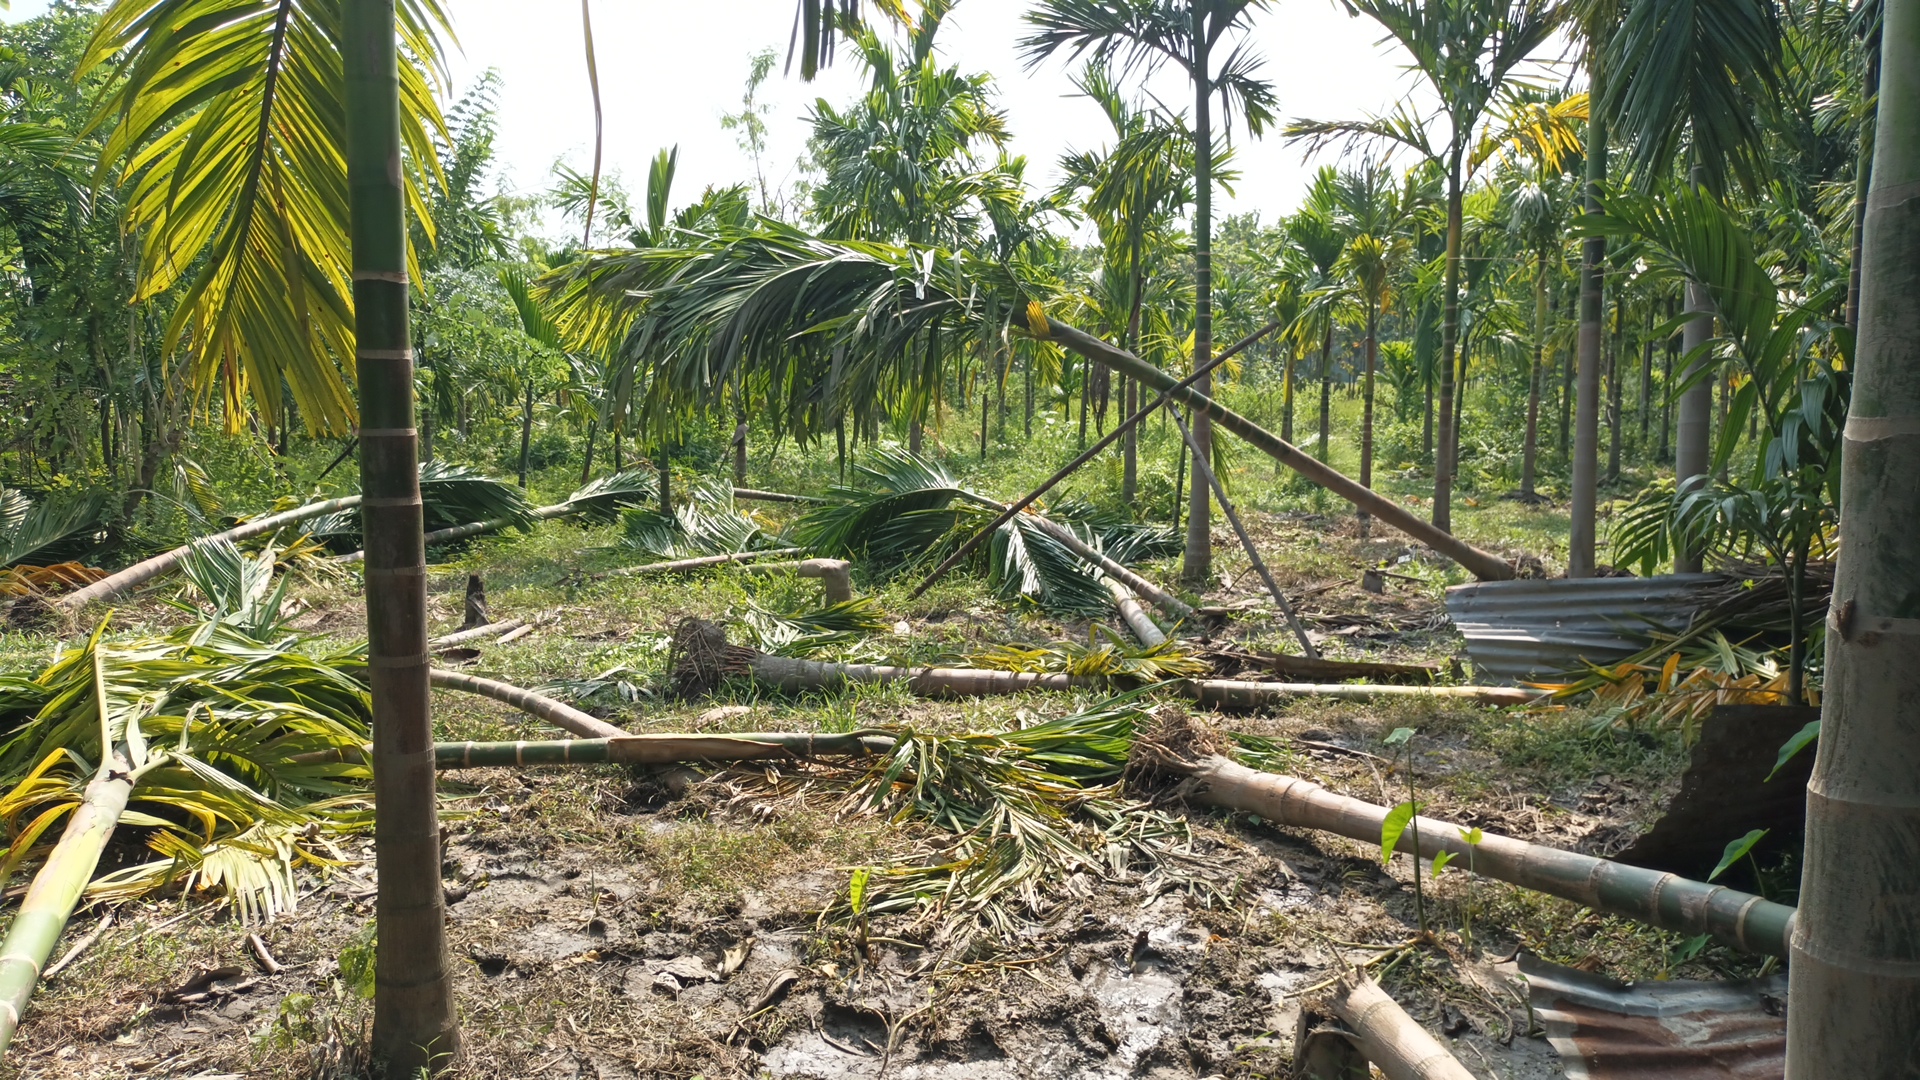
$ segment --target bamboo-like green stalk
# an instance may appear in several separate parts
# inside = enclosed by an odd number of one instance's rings
[[[429,671],[430,684],[435,688],[459,690],[487,697],[522,710],[588,739],[602,739],[629,736],[628,732],[554,699],[509,684],[462,673],[435,668]]]
[[[129,800],[135,781],[134,769],[123,752],[108,754],[71,814],[61,838],[33,880],[0,948],[0,1055],[8,1048],[45,964],[89,882]]]
[[[539,741],[438,743],[435,748],[436,768],[443,770],[484,767],[615,763],[652,765],[708,761],[739,761],[827,756],[865,756],[886,753],[897,741],[890,735],[854,732],[821,734],[807,733],[669,734],[629,735],[611,738]]]
[[[224,539],[235,542],[270,532],[284,525],[361,505],[361,496],[356,495],[317,502],[248,522],[220,533],[204,537],[133,565],[92,584],[59,597],[51,602],[54,608],[66,614],[77,613],[89,604],[110,599],[170,571],[179,565],[196,545]]]
[[[429,688],[423,505],[419,488],[399,98],[395,0],[344,0],[341,35],[346,110],[346,156],[359,402],[369,681],[373,719],[377,936],[372,1058],[390,1076],[446,1069],[459,1050],[459,1035],[445,940],[445,914]]]
[[[1446,530],[1416,517],[1391,499],[1373,492],[1195,389],[1178,387],[1178,380],[1136,356],[1098,338],[1049,318],[1027,328],[1035,337],[1051,341],[1157,390],[1171,390],[1173,399],[1209,416],[1213,425],[1224,428],[1326,490],[1457,561],[1480,580],[1508,580],[1515,576],[1514,567],[1499,557],[1461,541]]]
[[[1915,1035],[1920,1026],[1920,527],[1920,233],[1920,1],[1885,0],[1877,125],[1863,238],[1858,338],[1842,462],[1841,547],[1826,634],[1826,678],[1818,756],[1808,791],[1806,842],[1800,893],[1802,912],[1791,956],[1786,1076],[1792,1079],[1911,1076],[1915,1068]]]
[[[1475,873],[1687,934],[1707,934],[1724,943],[1746,951],[1785,957],[1793,931],[1796,909],[1752,895],[1659,872],[1485,832],[1477,844],[1468,844],[1465,829],[1451,822],[1420,817],[1417,838],[1412,829],[1402,833],[1395,849],[1429,859],[1446,851]],[[1379,844],[1388,808],[1331,792],[1313,781],[1256,771],[1216,755],[1169,765],[1195,779],[1194,797],[1208,804],[1257,814],[1276,824],[1322,830],[1367,843]],[[1888,1075],[1884,1073],[1848,1073],[1852,1075]]]

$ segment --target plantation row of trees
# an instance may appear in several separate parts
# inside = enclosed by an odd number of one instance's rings
[[[427,725],[417,456],[456,456],[512,465],[522,482],[554,448],[589,477],[601,460],[653,459],[667,502],[674,454],[731,449],[739,478],[749,438],[849,447],[893,436],[922,451],[930,431],[950,451],[1024,444],[1036,415],[1062,409],[1081,440],[1142,403],[1140,387],[1058,344],[1051,322],[1092,331],[1168,372],[1202,371],[1227,344],[1274,325],[1265,340],[1195,389],[1263,409],[1324,460],[1352,444],[1363,485],[1389,464],[1429,480],[1424,512],[1450,530],[1456,485],[1514,487],[1522,499],[1567,498],[1570,575],[1597,572],[1602,485],[1629,479],[1610,556],[1642,570],[1698,568],[1707,556],[1767,558],[1799,575],[1833,543],[1855,348],[1871,327],[1873,214],[1899,225],[1906,203],[1871,201],[1913,137],[1876,105],[1912,60],[1912,12],[1810,0],[1348,0],[1408,58],[1427,95],[1376,116],[1287,120],[1244,37],[1255,20],[1285,17],[1262,0],[1036,0],[1021,45],[1029,64],[1071,64],[1111,134],[1066,156],[1057,191],[1030,185],[992,76],[949,66],[936,46],[952,3],[799,3],[802,73],[829,59],[862,67],[868,87],[854,102],[816,106],[807,189],[777,196],[757,171],[765,124],[754,94],[773,62],[757,57],[736,129],[757,175],[696,194],[674,191],[675,152],[664,150],[632,201],[612,178],[560,169],[551,192],[491,194],[492,81],[451,98],[440,56],[451,14],[435,0],[116,0],[8,26],[0,59],[0,457],[13,483],[97,504],[98,522],[132,547],[176,515],[208,473],[187,451],[217,443],[299,489],[353,436],[363,482],[383,865],[435,865],[430,774],[401,772]],[[410,987],[381,1006],[375,1040],[397,1060],[449,1037],[436,895],[382,873],[381,909],[413,954],[381,959],[381,984]],[[1236,176],[1235,144],[1280,136],[1337,156],[1285,220],[1215,219],[1213,197]],[[1191,413],[1195,453],[1174,481],[1185,493],[1185,580],[1211,577],[1213,418]],[[1193,94],[1184,107],[1152,101],[1141,81],[1164,66],[1184,74]],[[1141,507],[1142,442],[1122,439],[1119,503]],[[541,240],[540,214],[566,218],[581,242]],[[1359,395],[1358,421],[1336,432],[1335,393]],[[1895,594],[1874,614],[1908,620],[1912,594]]]

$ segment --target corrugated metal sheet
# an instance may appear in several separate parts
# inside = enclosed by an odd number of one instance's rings
[[[1694,574],[1638,578],[1536,579],[1476,583],[1449,588],[1445,602],[1453,623],[1465,637],[1468,653],[1479,674],[1512,679],[1539,677],[1579,668],[1584,662],[1605,663],[1630,655],[1644,646],[1628,632],[1644,633],[1650,626],[1671,631],[1684,628],[1703,603],[1704,592],[1726,580],[1717,574]]]
[[[1676,981],[1629,984],[1546,962],[1522,953],[1518,967],[1528,984],[1531,1007],[1573,1080],[1779,1080],[1785,1072],[1787,976],[1726,983]]]

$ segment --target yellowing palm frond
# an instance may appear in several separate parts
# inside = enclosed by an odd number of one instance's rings
[[[229,425],[242,423],[249,398],[270,423],[284,414],[283,379],[311,431],[343,434],[354,425],[352,307],[345,156],[346,110],[341,55],[341,0],[117,0],[104,13],[80,65],[82,71],[111,67],[120,78],[92,121],[110,129],[100,169],[125,185],[126,228],[141,244],[136,302],[186,284],[166,333],[166,349],[183,353],[195,392],[223,391]],[[401,0],[396,16],[401,39],[400,100],[402,136],[410,163],[408,199],[414,220],[428,221],[424,187],[439,170],[432,140],[447,135],[434,91],[442,82],[438,38],[449,26],[437,0]]]

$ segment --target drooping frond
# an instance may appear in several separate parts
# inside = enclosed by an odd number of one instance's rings
[[[243,424],[249,399],[271,424],[284,415],[283,384],[312,431],[342,434],[352,428],[352,306],[345,155],[346,113],[341,53],[341,0],[117,0],[102,15],[80,70],[111,69],[116,78],[93,123],[108,133],[101,169],[126,185],[125,224],[140,246],[136,302],[185,286],[167,330],[166,349],[186,351],[194,388],[203,396],[221,387],[229,425]],[[424,187],[439,170],[434,139],[448,136],[435,96],[441,83],[440,38],[449,30],[438,0],[400,0],[396,15],[401,42],[400,89],[401,133],[409,163],[409,217],[430,221]]]

